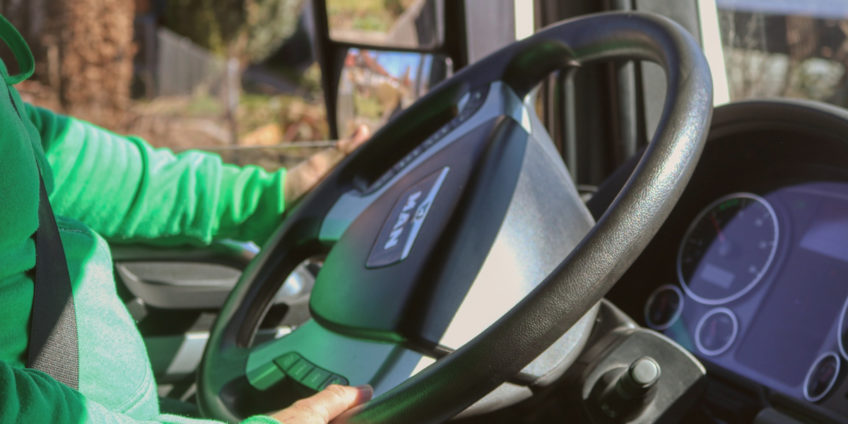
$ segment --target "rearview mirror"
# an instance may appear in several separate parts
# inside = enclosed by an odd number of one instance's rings
[[[349,48],[345,57],[339,81],[337,103],[337,127],[341,134],[349,134],[360,124],[367,124],[373,131],[380,127],[396,114],[407,107],[420,97],[427,93],[432,86],[444,79],[451,71],[450,61],[443,55],[408,52],[369,50]]]

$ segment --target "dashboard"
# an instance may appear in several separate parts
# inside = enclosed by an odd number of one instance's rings
[[[763,101],[736,104],[717,108],[705,152],[681,200],[655,239],[607,297],[641,324],[665,334],[702,360],[720,397],[750,398],[747,406],[734,409],[725,402],[725,411],[713,415],[735,422],[752,404],[794,411],[794,416],[841,421],[848,419],[848,253],[848,115],[842,110],[805,102]]]
[[[848,287],[848,183],[810,182],[781,188],[762,195],[741,192],[725,195],[705,207],[693,220],[681,240],[676,260],[677,282],[656,288],[645,302],[644,320],[649,327],[661,331],[694,353],[710,358],[713,363],[788,394],[814,402],[821,400],[832,390],[838,377],[841,358],[848,359],[839,329],[844,327],[844,308]]]

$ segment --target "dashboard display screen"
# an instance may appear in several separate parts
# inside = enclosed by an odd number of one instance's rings
[[[737,359],[750,368],[777,379],[788,385],[801,384],[807,371],[817,356],[834,320],[838,316],[848,290],[848,285],[839,277],[848,274],[848,264],[804,250],[796,249],[772,291],[767,297],[759,313],[754,320],[737,354]]]
[[[793,386],[802,383],[808,370],[818,356],[848,294],[848,285],[843,278],[848,272],[848,201],[831,197],[808,196],[797,192],[788,192],[784,198],[794,221],[801,229],[793,240],[783,267],[750,326],[737,354],[737,360],[749,368]]]

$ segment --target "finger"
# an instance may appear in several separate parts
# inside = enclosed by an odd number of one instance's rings
[[[302,399],[274,416],[278,420],[284,423],[316,423],[325,424],[348,409],[368,401],[373,393],[373,389],[369,386],[349,387],[351,386],[330,385],[322,391],[308,398]]]
[[[327,422],[347,410],[355,406],[366,402],[371,399],[373,393],[373,389],[367,385],[355,387],[336,385],[330,385],[321,392],[306,399],[307,402],[312,403],[317,407],[323,408],[328,413],[324,416]]]
[[[370,138],[371,133],[369,127],[363,124],[357,127],[350,137],[339,140],[338,147],[343,153],[348,154],[354,150]]]
[[[369,138],[371,134],[370,133],[370,128],[364,124],[360,124],[357,128],[352,137],[353,141],[359,143],[363,142]]]
[[[363,409],[366,405],[358,405],[350,409],[349,409],[331,420],[328,424],[348,424],[353,417]]]

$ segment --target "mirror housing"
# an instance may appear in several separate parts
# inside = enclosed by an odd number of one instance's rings
[[[351,116],[356,117],[358,112],[350,107],[351,99],[345,100],[340,97],[340,91],[343,80],[342,76],[349,49],[370,50],[382,54],[395,54],[403,52],[433,57],[433,68],[421,70],[420,75],[430,75],[418,82],[428,89],[453,72],[462,69],[468,62],[467,45],[464,30],[465,16],[465,1],[423,0],[396,0],[400,5],[406,6],[392,23],[397,27],[398,41],[393,40],[368,38],[365,32],[331,32],[330,16],[327,10],[336,4],[340,4],[340,0],[312,0],[312,12],[315,37],[313,41],[315,55],[321,67],[322,89],[324,93],[328,124],[331,138],[337,138],[341,135],[346,135],[346,128]],[[410,13],[402,19],[414,21],[425,19],[429,10],[434,13],[435,31],[430,31],[431,36],[409,35],[410,24],[406,24],[403,30],[398,22],[403,13]],[[409,37],[418,40],[418,46],[410,47]],[[348,105],[339,105],[343,101],[348,101]],[[413,27],[418,31],[419,27],[417,22]],[[423,95],[426,91],[419,90],[419,95]],[[443,58],[439,62],[434,58]],[[401,35],[405,30],[407,35]]]

